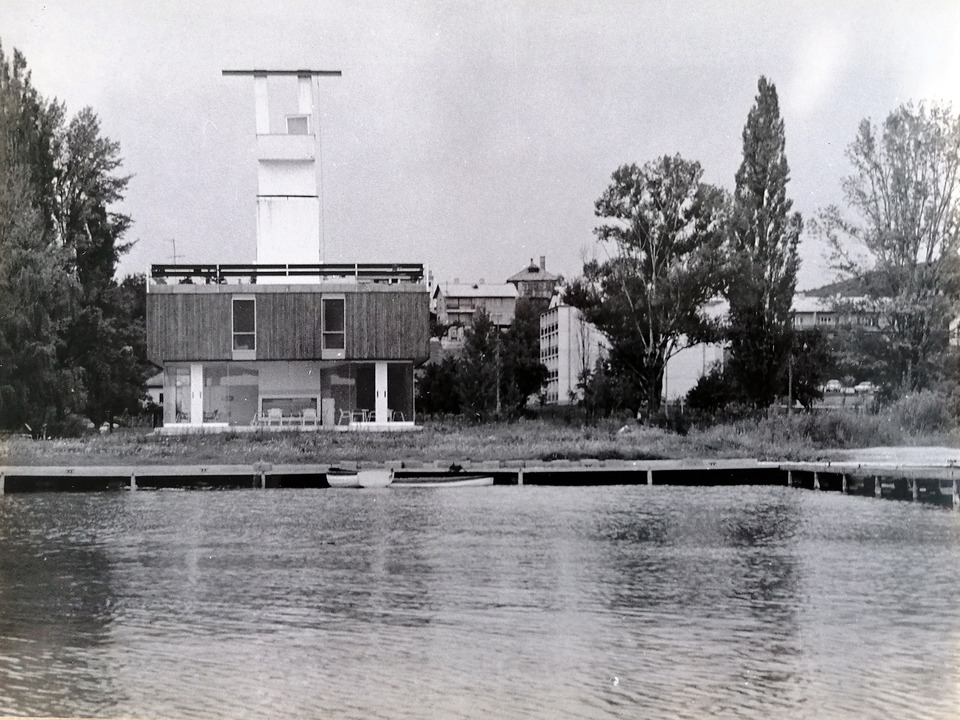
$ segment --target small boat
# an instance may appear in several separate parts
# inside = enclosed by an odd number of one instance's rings
[[[327,482],[330,487],[339,488],[356,488],[360,487],[359,476],[358,471],[343,468],[331,467],[326,471],[325,476]]]
[[[471,487],[490,486],[494,484],[494,479],[492,475],[451,474],[443,476],[428,476],[394,477],[392,487],[415,488],[438,488]]]
[[[340,468],[329,468],[326,474],[326,479],[329,486],[339,488],[382,488],[390,485],[393,479],[390,469],[378,469],[352,470]]]
[[[358,471],[358,477],[359,487],[366,488],[383,488],[389,486],[393,480],[393,476],[391,470],[387,469],[371,469],[367,470],[362,470]]]

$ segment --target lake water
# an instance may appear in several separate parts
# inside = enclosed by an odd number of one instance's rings
[[[164,718],[664,718],[955,719],[960,716],[960,512],[907,503],[782,488],[693,488],[646,486],[571,488],[497,487],[468,489],[300,490],[9,495],[0,498],[0,714]]]

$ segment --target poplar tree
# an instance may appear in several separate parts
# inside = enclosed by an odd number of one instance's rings
[[[737,173],[729,238],[730,272],[727,293],[729,304],[728,338],[730,343],[728,374],[745,400],[759,408],[769,406],[784,389],[792,342],[791,310],[798,266],[798,244],[802,223],[799,213],[791,212],[792,202],[786,195],[789,172],[785,151],[785,135],[775,86],[762,76],[758,83],[758,92],[743,131],[743,158]]]

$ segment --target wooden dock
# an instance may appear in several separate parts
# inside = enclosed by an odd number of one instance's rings
[[[882,462],[764,462],[750,459],[607,461],[588,459],[577,461],[532,462],[507,460],[496,463],[464,464],[462,473],[492,475],[497,485],[670,485],[693,486],[776,485],[804,489],[946,504],[960,511],[960,466],[952,464],[913,464]],[[0,493],[137,491],[176,488],[190,489],[271,488],[325,488],[328,464],[257,464],[229,465],[0,466]],[[423,464],[398,462],[385,464],[399,477],[426,476],[447,477],[452,463]]]

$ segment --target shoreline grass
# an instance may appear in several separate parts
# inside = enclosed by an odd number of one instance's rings
[[[145,430],[131,429],[74,439],[34,440],[15,438],[0,441],[0,465],[83,465],[274,464],[382,463],[386,462],[467,464],[499,461],[546,462],[557,460],[610,460],[754,458],[760,460],[817,460],[834,456],[837,450],[866,447],[936,445],[960,448],[960,436],[955,428],[907,428],[884,416],[826,414],[779,416],[722,423],[680,434],[623,420],[605,420],[591,426],[546,419],[496,423],[427,422],[419,433],[272,433],[164,436]]]

